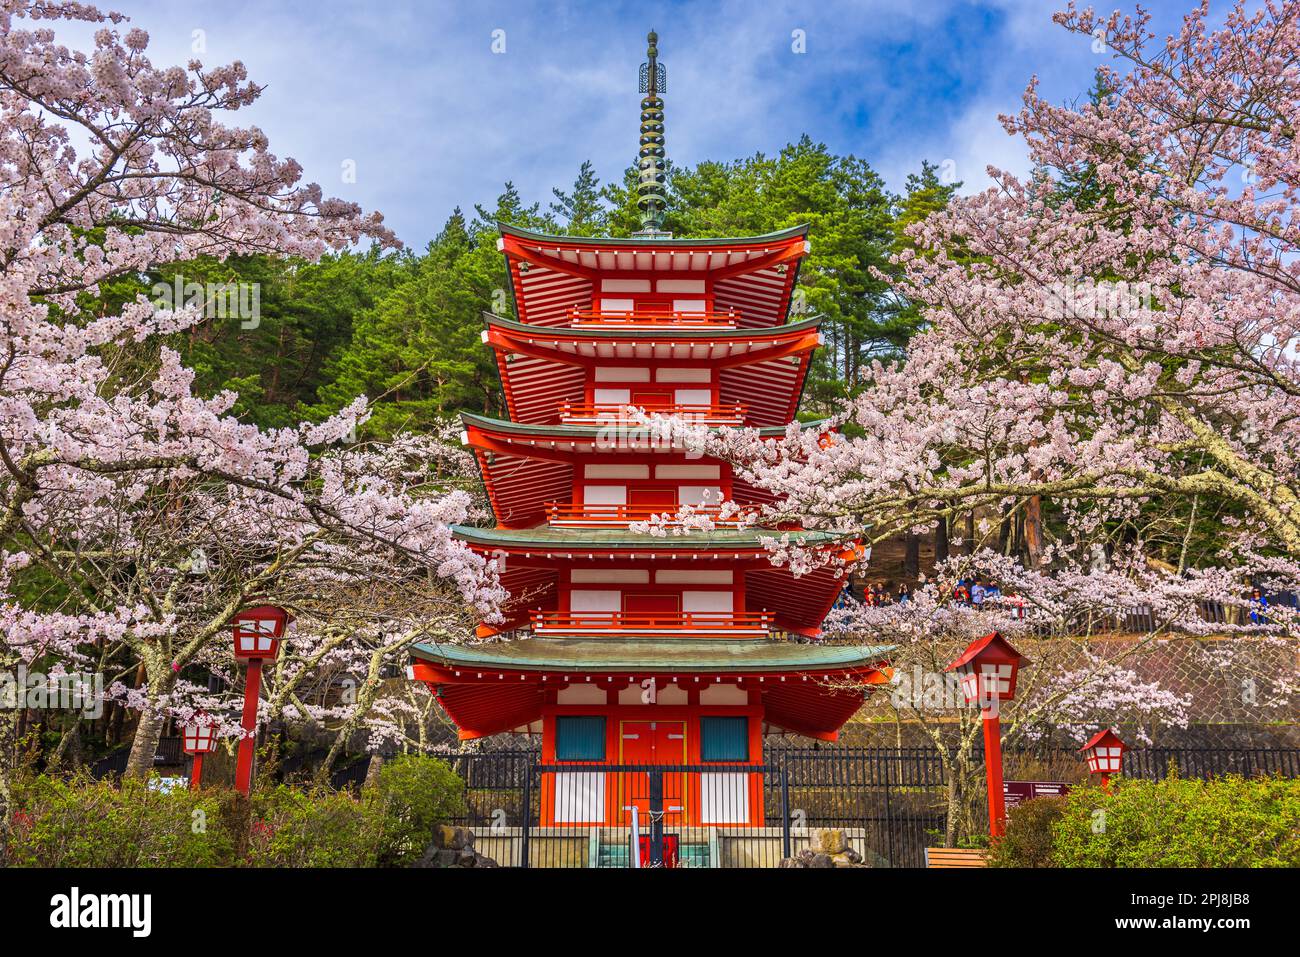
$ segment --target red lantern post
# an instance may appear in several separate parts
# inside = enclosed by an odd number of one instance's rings
[[[1019,667],[1028,661],[997,633],[993,632],[971,644],[962,655],[946,669],[958,673],[963,693],[968,703],[979,703],[983,720],[990,835],[998,838],[1005,833],[1005,809],[999,721],[1000,702],[1014,698]]]
[[[1110,794],[1110,776],[1122,772],[1122,756],[1127,747],[1112,729],[1105,729],[1094,736],[1079,750],[1085,754],[1090,773],[1100,776],[1101,787],[1105,793]]]
[[[200,790],[204,756],[215,750],[217,743],[216,731],[205,713],[197,712],[191,722],[183,727],[182,748],[184,752],[193,756],[190,786],[192,790]]]
[[[236,774],[236,789],[246,796],[250,793],[255,750],[256,720],[259,697],[262,660],[275,657],[278,652],[279,642],[292,618],[286,610],[277,606],[263,605],[244,610],[235,615],[233,620],[234,648],[236,658],[246,660],[248,664],[245,688],[245,697],[241,723],[245,733],[239,745]]]

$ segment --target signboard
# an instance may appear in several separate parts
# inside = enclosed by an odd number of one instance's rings
[[[1060,782],[1004,781],[1003,787],[1005,808],[1009,809],[1024,801],[1036,798],[1054,796],[1063,796],[1069,792],[1071,785]]]
[[[151,777],[147,782],[147,788],[164,794],[168,794],[175,790],[183,790],[189,787],[189,778],[182,776],[168,776],[166,777]]]

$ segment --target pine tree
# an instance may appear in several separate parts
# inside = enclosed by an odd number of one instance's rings
[[[594,236],[603,235],[606,227],[607,214],[601,198],[601,191],[598,178],[595,174],[593,165],[589,159],[582,164],[571,191],[567,193],[557,187],[551,189],[557,201],[550,204],[551,213],[558,219],[564,234],[572,236]]]
[[[375,306],[358,316],[351,343],[343,349],[328,370],[330,380],[320,391],[319,415],[334,410],[362,393],[375,403],[374,415],[361,432],[385,438],[401,431],[427,431],[459,410],[492,411],[486,399],[497,387],[490,354],[480,346],[481,314],[491,300],[493,276],[484,270],[463,215],[458,207],[421,257],[410,257],[402,279]]]

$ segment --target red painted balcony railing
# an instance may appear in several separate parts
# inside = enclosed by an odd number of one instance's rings
[[[620,636],[634,634],[648,634],[663,637],[710,635],[721,637],[744,637],[767,636],[773,624],[771,612],[688,612],[645,614],[614,612],[534,612],[532,618],[533,632],[538,635],[567,635]]]
[[[548,523],[553,526],[584,526],[627,525],[633,522],[647,521],[656,515],[675,516],[678,510],[678,506],[656,505],[591,504],[568,502],[564,503],[547,503]],[[711,516],[719,526],[740,526],[749,512],[757,512],[757,509],[746,509],[725,519],[718,518],[720,511],[719,506],[693,506],[694,513]],[[670,520],[668,524],[680,524]]]
[[[585,310],[574,309],[569,312],[570,325],[575,328],[596,327],[669,329],[676,328],[736,328],[741,313],[734,309],[723,313],[713,312],[658,312],[645,310],[627,311]]]
[[[701,424],[712,425],[739,425],[743,423],[748,407],[742,404],[718,405],[699,405],[663,402],[641,404],[637,406],[648,414],[681,415]],[[627,418],[626,408],[633,403],[582,403],[566,401],[559,404],[560,421],[567,423],[603,422]]]

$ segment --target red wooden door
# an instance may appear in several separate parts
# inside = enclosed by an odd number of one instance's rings
[[[672,303],[671,300],[658,299],[643,299],[639,298],[635,300],[635,308],[638,313],[646,315],[666,315],[671,312]]]
[[[649,507],[659,511],[676,512],[678,504],[676,487],[641,487],[633,486],[628,489],[628,504],[632,506]]]
[[[672,594],[648,594],[624,592],[622,600],[624,614],[628,619],[627,624],[631,627],[657,626],[670,627],[680,622],[680,595]]]
[[[672,394],[665,391],[633,391],[631,397],[631,404],[637,406],[662,406],[672,402]]]
[[[664,868],[676,868],[678,864],[678,835],[664,835],[662,847],[662,860]],[[651,856],[651,837],[643,834],[640,838],[640,863],[643,868],[650,866]]]
[[[682,765],[686,763],[685,723],[680,721],[623,721],[620,730],[620,763],[627,765]],[[650,796],[650,775],[646,772],[625,772],[621,774],[619,810],[625,824],[630,821],[628,807],[635,805],[639,810],[641,828],[645,833],[649,828]],[[662,776],[664,825],[677,825],[682,822],[685,809],[685,772],[663,772]]]

